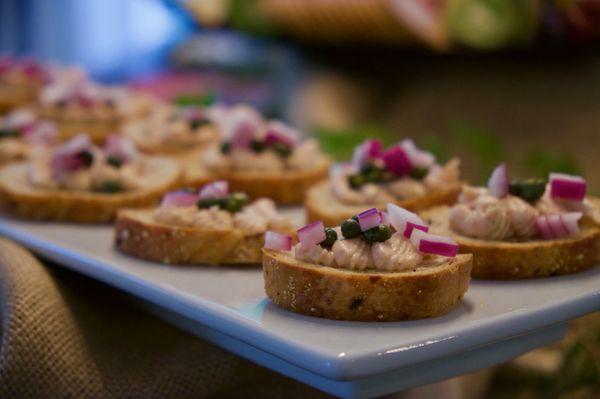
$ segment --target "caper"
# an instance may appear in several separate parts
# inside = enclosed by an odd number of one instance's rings
[[[201,209],[209,208],[213,206],[217,206],[221,207],[221,199],[215,198],[204,198],[206,199],[202,199],[197,202],[197,207]]]
[[[231,144],[228,142],[223,142],[222,144],[221,142],[220,150],[222,154],[229,154],[231,151]]]
[[[410,172],[410,176],[416,180],[420,180],[424,179],[427,175],[429,171],[428,168],[422,167],[414,167]]]
[[[20,135],[19,131],[15,130],[5,129],[0,129],[0,139],[3,138],[16,138],[20,136]]]
[[[209,124],[211,122],[207,119],[203,118],[194,118],[196,119],[192,119],[189,123],[190,129],[194,130],[198,129],[198,128]]]
[[[282,158],[286,158],[290,156],[292,152],[292,150],[290,146],[283,143],[276,143],[274,144],[273,144],[272,148],[275,153]]]
[[[352,175],[348,176],[348,184],[349,184],[351,188],[357,189],[361,187],[362,185],[366,183],[364,176],[360,174],[354,174],[356,175]]]
[[[123,160],[118,157],[113,155],[109,155],[106,159],[107,164],[108,164],[117,168],[120,168],[123,164]]]
[[[351,218],[344,221],[341,225],[341,231],[343,236],[348,239],[359,237],[361,233],[361,229],[359,224],[357,220]]]
[[[263,152],[265,148],[264,142],[257,140],[253,140],[250,145],[251,148],[253,152],[259,153]]]
[[[229,212],[234,213],[240,211],[248,202],[248,198],[247,194],[243,193],[231,193],[226,199],[224,205],[222,209],[226,210]]]
[[[89,151],[83,151],[79,153],[78,152],[77,156],[83,163],[86,167],[88,167],[92,165],[94,157],[92,153]]]
[[[381,224],[377,226],[365,231],[363,234],[364,240],[370,243],[379,242],[384,242],[390,238],[392,234],[390,227],[386,225]]]
[[[338,238],[337,234],[335,230],[331,228],[326,228],[325,231],[326,238],[319,244],[321,247],[329,249],[333,246],[335,242]]]
[[[365,182],[374,183],[381,183],[383,180],[384,169],[372,164],[368,164],[361,167],[360,175],[362,175]]]
[[[524,180],[513,180],[509,185],[509,190],[510,194],[517,196],[528,202],[535,202],[544,194],[546,185],[545,181],[542,179],[531,178]]]
[[[115,193],[123,191],[122,187],[118,181],[105,181],[97,190],[97,191],[105,193]]]

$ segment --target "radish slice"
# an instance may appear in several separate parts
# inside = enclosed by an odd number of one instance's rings
[[[398,233],[408,238],[411,236],[412,231],[416,228],[423,231],[428,231],[428,226],[418,215],[389,202],[387,207],[390,223]]]
[[[566,213],[560,215],[562,222],[566,229],[569,233],[569,235],[577,235],[580,231],[579,227],[578,222],[582,217],[584,213],[578,212],[572,212]]]
[[[359,169],[365,165],[369,160],[376,159],[380,158],[383,154],[383,145],[381,141],[376,139],[368,139],[354,149],[352,160],[352,164]]]
[[[264,248],[281,251],[290,251],[292,247],[292,240],[291,236],[271,231],[267,231],[265,234],[265,241]]]
[[[555,214],[553,215],[548,215],[547,218],[548,224],[552,233],[554,238],[560,238],[568,236],[569,232],[563,223],[560,215]]]
[[[404,150],[411,164],[416,167],[428,168],[435,163],[435,158],[432,154],[425,151],[420,150],[411,139],[406,139],[401,142],[400,145]]]
[[[586,181],[582,178],[583,177],[557,173],[550,173],[550,183],[551,189],[550,196],[553,198],[581,201],[585,198],[586,192]]]
[[[321,243],[326,237],[324,225],[322,221],[317,221],[303,227],[297,230],[298,240],[304,245],[312,246]]]
[[[112,156],[117,158],[125,162],[130,161],[138,156],[138,152],[136,147],[133,141],[126,137],[120,136],[116,134],[110,134],[106,139],[104,147],[104,151],[107,156]]]
[[[499,198],[503,198],[508,194],[509,184],[507,168],[505,163],[502,163],[494,169],[491,175],[487,185],[489,190],[491,194]]]
[[[224,180],[219,180],[203,186],[199,193],[199,199],[203,199],[222,198],[227,197],[229,190],[228,182]]]
[[[458,252],[459,246],[452,238],[440,236],[428,233],[418,229],[413,229],[410,239],[413,244],[420,252],[444,256],[447,257],[454,257]]]
[[[545,239],[549,239],[553,238],[553,233],[548,223],[546,216],[540,216],[536,218],[535,223],[537,228],[540,233],[541,236]]]
[[[381,215],[378,209],[372,208],[357,214],[360,227],[363,232],[379,225],[382,221]]]
[[[182,191],[178,191],[172,192],[166,194],[163,198],[161,202],[161,206],[191,206],[196,204],[198,200],[198,194],[194,193]]]
[[[292,147],[299,141],[299,134],[296,130],[289,126],[279,121],[272,121],[268,123],[266,132],[265,137],[265,145],[270,146],[277,143],[281,143],[286,145]]]
[[[395,145],[388,149],[382,156],[383,161],[386,168],[398,176],[402,176],[408,174],[412,170],[413,166],[410,161],[404,149],[399,145]]]

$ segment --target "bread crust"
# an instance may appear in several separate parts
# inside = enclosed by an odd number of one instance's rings
[[[264,234],[257,234],[249,235],[238,229],[221,230],[169,225],[153,221],[153,209],[124,209],[119,211],[116,219],[114,240],[116,248],[126,254],[143,259],[166,264],[179,264],[183,265],[204,264],[260,264],[262,256],[261,249],[264,244]]]
[[[330,161],[327,157],[313,168],[308,170],[277,172],[253,171],[239,171],[226,173],[212,174],[199,168],[186,167],[187,172],[191,170],[186,176],[186,184],[193,187],[199,187],[215,180],[224,179],[229,182],[230,191],[238,191],[247,193],[251,199],[266,197],[281,205],[297,205],[303,203],[306,192],[314,185],[327,177]]]
[[[116,215],[117,210],[124,207],[141,207],[153,205],[167,191],[179,186],[182,178],[181,169],[176,162],[168,159],[156,157],[152,159],[152,167],[160,177],[153,186],[129,192],[113,194],[39,189],[31,186],[27,180],[27,164],[22,162],[5,165],[0,170],[0,209],[5,213],[20,218],[38,220],[47,220],[86,223],[99,223],[112,221]]]
[[[449,227],[448,215],[450,208],[445,206],[430,209],[421,213],[421,217],[431,225],[431,231],[452,236],[460,246],[459,252],[474,254],[472,277],[483,279],[519,279],[543,277],[575,273],[593,267],[600,259],[600,228],[590,224],[584,224],[579,235],[562,239],[544,240],[533,240],[521,242],[510,242],[492,241],[469,238],[456,233]]]
[[[341,224],[345,220],[363,211],[369,207],[376,207],[381,210],[387,210],[387,203],[363,205],[349,205],[341,203],[333,194],[331,188],[331,183],[327,180],[312,187],[308,192],[306,196],[305,207],[308,222],[319,221],[323,221],[326,226],[336,226]],[[397,205],[412,211],[417,212],[434,206],[455,203],[461,190],[461,185],[458,184],[449,186],[443,190],[435,191],[419,197],[396,201]]]
[[[398,321],[440,316],[451,311],[468,290],[472,265],[472,255],[460,255],[440,265],[420,268],[412,271],[394,273],[373,271],[359,272],[311,264],[294,259],[288,254],[263,248],[263,270],[266,293],[275,304],[287,310],[311,316],[342,320],[363,321]]]

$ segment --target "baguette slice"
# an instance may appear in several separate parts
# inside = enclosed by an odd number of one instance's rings
[[[238,171],[226,173],[212,174],[204,168],[197,166],[198,161],[187,161],[185,166],[186,174],[186,184],[193,187],[199,187],[212,181],[223,179],[227,180],[231,191],[238,191],[247,193],[251,199],[265,197],[273,199],[279,205],[295,205],[302,204],[309,188],[327,177],[330,161],[327,157],[323,158],[309,170],[288,171],[282,172],[250,171]]]
[[[39,189],[30,185],[27,176],[27,163],[23,162],[8,164],[0,169],[0,209],[10,215],[27,219],[93,223],[108,222],[113,220],[119,208],[128,207],[139,207],[150,206],[160,199],[163,193],[181,184],[181,169],[177,162],[164,158],[154,157],[149,159],[150,173],[155,177],[153,183],[142,189],[128,192],[111,194],[104,193],[58,190]]]
[[[440,265],[420,268],[411,271],[390,273],[374,271],[360,272],[317,265],[299,261],[288,254],[263,248],[263,268],[266,293],[275,304],[287,310],[307,315],[332,319],[360,321],[392,321],[416,319],[440,316],[451,311],[468,289],[472,264],[472,255],[459,255]]]
[[[153,217],[154,208],[150,209],[123,209],[118,212],[115,228],[115,245],[122,252],[138,258],[168,264],[259,264],[262,258],[261,249],[264,244],[264,234],[249,235],[238,229],[219,230],[194,227],[176,226],[156,222]]]
[[[377,204],[361,205],[350,205],[342,203],[333,195],[330,182],[325,181],[316,185],[309,190],[306,197],[305,208],[308,222],[319,221],[323,221],[326,226],[336,226],[341,224],[345,220],[361,212],[368,207],[376,207],[381,210],[386,210],[387,202]],[[396,205],[412,211],[417,212],[434,206],[446,204],[452,204],[456,201],[461,190],[461,184],[456,184],[441,190],[429,193],[423,196],[397,201]]]
[[[450,229],[448,216],[450,208],[445,206],[430,209],[421,213],[421,217],[431,226],[431,232],[452,236],[460,246],[460,253],[473,253],[474,260],[472,276],[476,278],[487,279],[514,279],[542,277],[574,273],[593,267],[600,259],[600,228],[590,223],[584,223],[581,232],[577,236],[550,240],[533,240],[518,242],[512,242],[492,241],[470,238],[456,233]]]

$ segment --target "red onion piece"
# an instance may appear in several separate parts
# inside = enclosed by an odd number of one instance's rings
[[[548,223],[546,216],[540,216],[536,218],[535,223],[538,230],[541,236],[545,239],[549,239],[553,238],[553,233]]]
[[[190,192],[180,191],[176,191],[165,194],[161,202],[161,206],[190,206],[195,205],[198,201],[198,194]]]
[[[264,248],[281,251],[290,251],[292,247],[292,240],[291,236],[271,231],[267,231],[265,234],[265,241]]]
[[[53,173],[59,174],[80,169],[87,166],[84,159],[80,154],[87,152],[92,153],[94,148],[88,136],[86,135],[80,134],[56,149],[53,154],[50,164]]]
[[[358,221],[361,228],[363,232],[377,226],[382,223],[382,219],[379,210],[375,208],[371,208],[358,214]]]
[[[570,200],[581,201],[585,198],[586,192],[586,181],[582,177],[557,173],[550,173],[550,184],[551,188],[550,195],[553,198]]]
[[[48,145],[56,143],[58,139],[58,129],[55,123],[45,121],[41,121],[43,122],[35,123],[29,127],[23,127],[21,130],[24,136],[25,140],[32,144],[37,145]]]
[[[274,144],[279,143],[284,144],[290,147],[294,147],[299,140],[299,134],[296,130],[289,126],[279,121],[272,121],[267,124],[265,137],[264,141],[266,146],[271,146]]]
[[[105,142],[104,149],[105,155],[115,157],[124,162],[128,162],[137,157],[138,155],[138,151],[136,147],[134,142],[130,139],[126,137],[115,134],[110,134],[107,138]]]
[[[582,212],[571,212],[565,213],[560,215],[563,224],[570,235],[577,235],[580,231],[578,221],[582,218],[583,214]]]
[[[380,158],[383,154],[383,145],[381,141],[376,139],[368,139],[355,148],[353,154],[352,163],[355,167],[359,169],[363,167],[367,162],[371,160]]]
[[[420,230],[424,232],[428,232],[429,228],[429,227],[425,225],[417,224],[410,222],[406,222],[406,227],[403,234],[405,238],[410,238],[413,230],[416,229]]]
[[[223,198],[227,196],[229,192],[229,186],[227,181],[223,180],[218,180],[220,181],[215,181],[202,187],[199,193],[199,199],[204,199]]]
[[[297,230],[298,239],[300,243],[307,246],[316,245],[322,242],[326,237],[324,225],[322,221],[316,221],[301,228]]]
[[[508,193],[509,185],[508,173],[507,168],[505,163],[502,163],[494,169],[488,181],[487,185],[489,190],[492,195],[496,197],[501,198],[505,197]]]
[[[416,167],[428,168],[434,164],[435,164],[435,157],[430,153],[419,149],[411,139],[405,139],[399,144],[404,150],[411,164]]]
[[[381,224],[388,225],[390,225],[389,218],[387,212],[380,210],[379,211],[379,212],[381,220]]]
[[[410,237],[413,229],[416,228],[423,231],[428,231],[428,226],[418,215],[389,202],[387,207],[388,211],[388,216],[391,224],[397,232],[406,237]]]
[[[418,229],[413,229],[410,239],[413,244],[420,252],[444,256],[447,257],[454,257],[458,252],[459,246],[452,238],[440,236],[428,233]]]
[[[410,161],[404,149],[399,145],[395,145],[388,149],[382,156],[383,161],[386,168],[398,176],[403,176],[407,174],[412,170],[413,166]]]
[[[555,214],[553,215],[548,215],[547,218],[548,224],[552,233],[554,238],[562,238],[568,236],[569,232],[563,222],[559,214]]]

